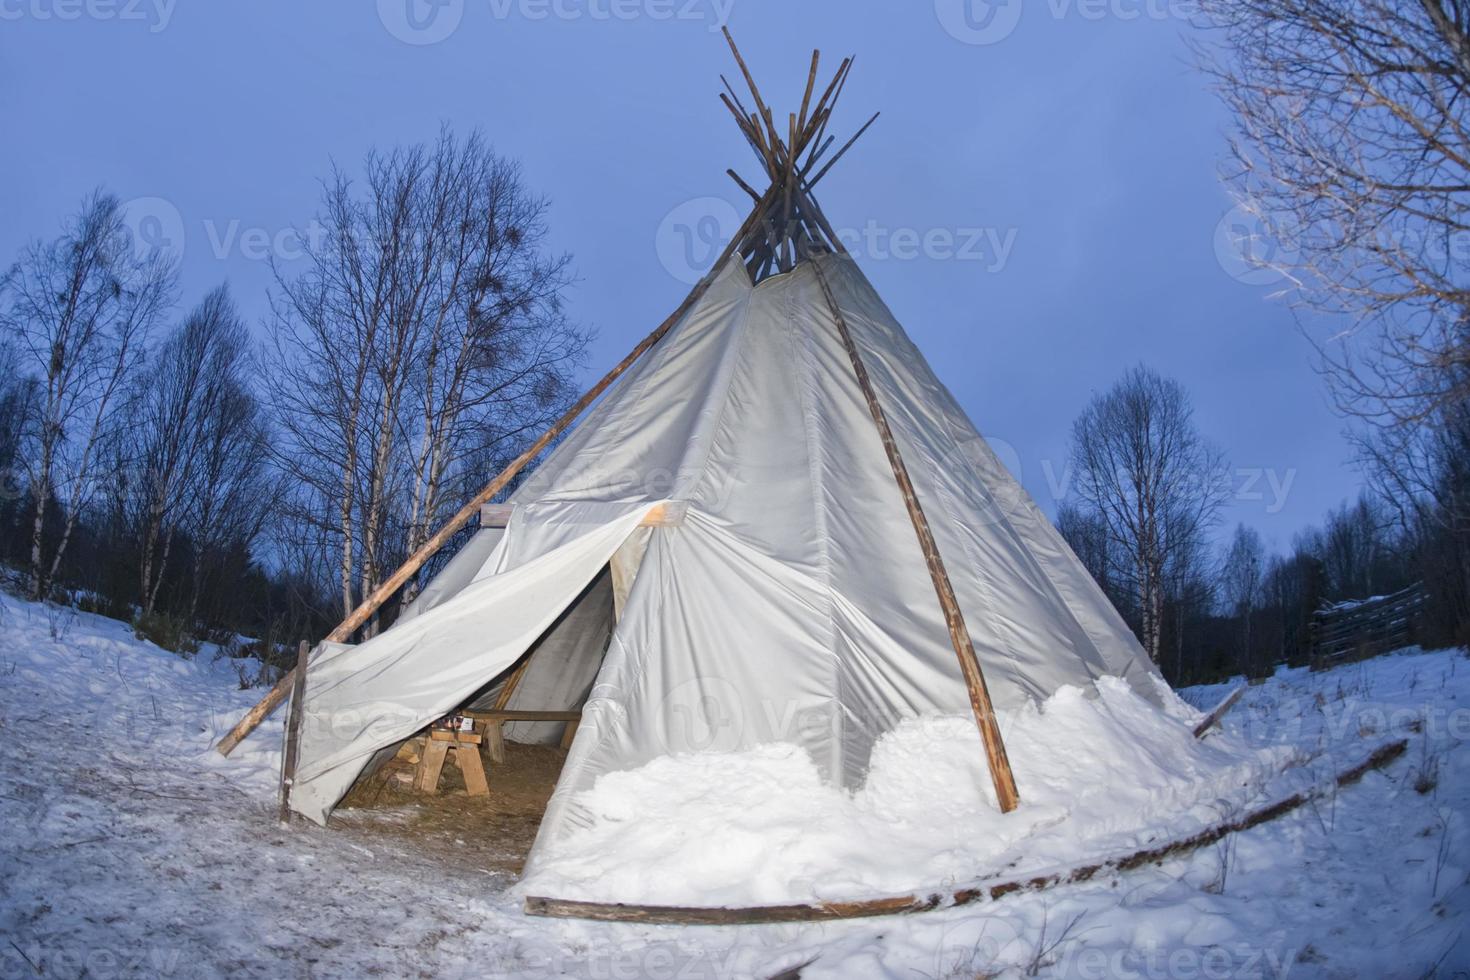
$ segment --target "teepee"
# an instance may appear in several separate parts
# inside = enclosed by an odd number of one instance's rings
[[[728,84],[722,96],[766,174],[763,194],[731,172],[753,200],[752,210],[714,267],[670,317],[310,655],[303,678],[287,677],[220,745],[226,753],[298,683],[299,740],[289,798],[290,809],[320,823],[376,758],[439,717],[475,702],[549,711],[581,710],[581,720],[529,862],[555,850],[559,836],[584,822],[575,795],[606,773],[631,769],[676,752],[746,749],[775,741],[798,743],[832,785],[860,784],[875,740],[903,720],[933,713],[974,712],[999,808],[1009,811],[1019,800],[995,712],[1046,698],[1059,688],[1119,676],[1155,704],[1165,695],[1156,671],[1119,616],[1056,531],[999,461],[849,256],[815,201],[814,188],[857,137],[829,156],[828,122],[852,64],[848,58],[819,95],[815,54],[799,110],[779,125],[735,50],[754,105],[749,110]],[[359,646],[346,643],[368,616],[478,513],[481,528],[388,630]],[[565,434],[505,503],[491,503],[519,471]],[[510,738],[557,740],[561,724],[519,723]]]

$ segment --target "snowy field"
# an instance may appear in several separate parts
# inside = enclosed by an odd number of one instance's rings
[[[725,929],[622,926],[525,918],[515,882],[351,820],[329,830],[274,821],[279,716],[224,761],[209,746],[261,692],[241,690],[236,665],[208,648],[189,661],[136,640],[124,623],[6,598],[0,607],[0,977],[379,976],[669,978],[798,976],[937,978],[1040,975],[1084,978],[1375,977],[1470,976],[1470,747],[1470,660],[1457,653],[1412,651],[1318,674],[1290,670],[1251,690],[1202,749],[1172,748],[1110,699],[1049,704],[1039,717],[1006,719],[1025,805],[1016,815],[976,828],[976,838],[1011,835],[990,850],[1018,871],[1066,859],[1078,833],[1104,851],[1198,827],[1205,818],[1306,787],[1394,736],[1411,740],[1407,756],[1333,797],[1186,858],[1118,878],[917,916],[832,924]],[[968,775],[922,759],[937,737],[970,737],[941,718],[881,746],[889,775],[853,798],[765,814],[765,831],[788,834],[794,822],[849,821],[822,839],[852,871],[838,892],[923,878],[930,887],[963,882],[983,851],[963,836],[963,817],[983,802]],[[1094,771],[1076,803],[1050,792],[1063,779],[1037,776],[1047,712],[1074,725],[1074,744],[1096,743],[1098,730],[1138,738],[1139,757],[1053,760],[1067,779]],[[675,897],[701,879],[679,867],[717,848],[640,854],[637,867],[609,866],[610,882]],[[1109,765],[1136,772],[1141,759],[1174,780],[1193,763],[1224,760],[1227,776],[1189,793],[1170,783],[1123,784]],[[940,836],[923,848],[906,829],[925,823],[924,798],[959,801],[929,821]],[[603,787],[599,806],[638,813],[638,785]],[[811,778],[805,761],[777,751],[766,762],[796,785]],[[699,785],[699,763],[643,776]],[[559,869],[567,887],[613,888],[575,867]],[[1229,688],[1182,691],[1196,707],[1211,707]],[[886,840],[872,814],[905,816]],[[701,827],[728,854],[739,854],[728,834]],[[766,855],[748,843],[739,863],[757,868]],[[698,813],[699,793],[681,800],[686,817]],[[799,857],[813,852],[799,837],[788,849]]]

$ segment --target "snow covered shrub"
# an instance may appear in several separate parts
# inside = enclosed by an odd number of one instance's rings
[[[86,592],[78,595],[76,605],[78,610],[126,622],[131,618],[133,610],[130,604],[95,592]]]
[[[133,630],[137,638],[147,640],[162,648],[179,654],[189,659],[200,649],[200,642],[183,619],[155,611],[151,613],[138,615],[133,621]]]

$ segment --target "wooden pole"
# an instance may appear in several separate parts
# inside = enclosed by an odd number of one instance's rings
[[[1019,797],[985,680],[959,605],[930,527],[864,363],[819,263],[813,261],[814,270],[882,442],[928,567],[959,663],[982,740],[1001,812],[1010,812],[1018,805]]]
[[[774,184],[752,210],[712,267],[671,315],[642,341],[617,365],[589,390],[530,447],[513,461],[483,489],[473,497],[328,635],[325,642],[344,643],[436,553],[479,512],[480,508],[503,490],[519,472],[557,438],[634,363],[660,340],[699,300],[750,229],[762,219],[776,199],[778,187]],[[217,749],[225,757],[286,698],[295,680],[294,668],[218,742]]]
[[[1248,685],[1242,684],[1230,692],[1192,731],[1195,738],[1201,738],[1211,730],[1235,704],[1244,693]]]
[[[1315,801],[1330,797],[1361,780],[1369,772],[1385,768],[1405,753],[1408,741],[1400,740],[1380,747],[1359,763],[1338,773],[1335,778],[1317,787],[1253,809],[1240,816],[1216,824],[1187,837],[1154,844],[1137,851],[1058,870],[1043,871],[1019,877],[988,877],[957,889],[952,886],[924,893],[876,899],[750,907],[687,907],[604,903],[529,896],[524,899],[524,911],[531,916],[674,925],[723,925],[823,921],[921,913],[931,910],[997,901],[1008,896],[1100,880],[1174,859],[1281,817]]]
[[[878,118],[881,113],[875,112],[873,116],[849,139],[837,153],[806,185],[813,189],[820,181],[857,141]]]
[[[498,711],[506,709],[515,690],[529,666],[531,656],[527,656],[509,677],[498,694],[492,709]]]
[[[810,107],[820,64],[820,50],[813,50],[807,83],[805,88],[798,115],[798,129],[805,131]]]
[[[279,807],[280,823],[289,824],[291,814],[289,803],[291,788],[295,778],[299,754],[300,730],[304,709],[304,692],[307,671],[306,667],[310,649],[308,642],[304,640],[299,643],[297,662],[293,669],[294,681],[291,692],[291,702],[284,737]]]

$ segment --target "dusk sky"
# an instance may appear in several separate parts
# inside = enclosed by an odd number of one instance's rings
[[[812,47],[823,49],[827,74],[846,53],[858,57],[835,124],[840,140],[880,109],[881,119],[821,185],[821,204],[889,305],[982,430],[1050,514],[1066,486],[1067,430],[1088,399],[1139,361],[1183,382],[1194,399],[1199,427],[1229,454],[1237,492],[1226,519],[1256,525],[1275,549],[1357,490],[1359,479],[1291,311],[1234,258],[1222,228],[1232,204],[1218,177],[1229,119],[1191,63],[1188,22],[1161,0],[934,0],[870,7],[828,0],[781,4],[746,0],[412,0],[343,3],[0,0],[0,121],[8,149],[0,159],[0,257],[7,266],[27,239],[52,235],[89,189],[102,184],[126,201],[139,234],[180,250],[183,307],[225,279],[254,323],[264,317],[272,254],[288,271],[333,159],[351,171],[370,147],[430,140],[445,121],[462,133],[477,128],[549,199],[553,246],[572,253],[578,282],[568,295],[570,315],[598,332],[583,376],[596,379],[682,300],[717,227],[737,222],[746,198],[722,172],[730,165],[754,178],[749,152],[715,95],[734,66],[717,28],[727,20],[780,117],[797,107]]]

